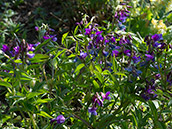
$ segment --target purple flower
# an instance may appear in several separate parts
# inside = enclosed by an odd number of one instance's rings
[[[103,50],[103,54],[106,58],[108,55],[110,53]]]
[[[154,56],[153,56],[149,54],[145,54],[146,58],[147,56],[146,60],[149,61],[154,59]]]
[[[147,90],[147,93],[150,94],[154,94],[154,92],[151,88]]]
[[[90,115],[97,115],[97,111],[96,113],[97,108],[93,106],[94,107],[89,108],[88,111],[90,113],[92,114]]]
[[[28,44],[27,47],[28,51],[34,51],[35,50],[34,45],[35,44]]]
[[[91,33],[91,29],[87,28],[84,30],[87,32],[83,33],[86,35],[90,35]]]
[[[155,78],[158,79],[162,76],[160,75],[159,73],[155,75]]]
[[[30,58],[33,58],[35,55],[35,53],[31,53],[27,52],[27,56]]]
[[[52,40],[52,41],[56,42],[57,41],[57,37],[53,37]]]
[[[138,56],[138,57],[134,55],[132,58],[134,63],[137,64],[139,61],[140,63],[140,56]]]
[[[105,39],[105,43],[104,41],[105,45],[110,42],[108,41],[110,40]]]
[[[97,30],[96,35],[100,35],[103,31],[98,31]]]
[[[131,54],[130,52],[132,51],[128,50],[124,50],[124,54],[128,56],[132,55]]]
[[[122,37],[119,42],[120,45],[128,43],[127,42],[127,40],[123,37]]]
[[[104,99],[110,100],[112,98],[109,96],[110,92],[109,90],[108,92],[105,93],[107,94],[105,94],[101,92],[102,99],[104,102]]]
[[[65,118],[63,115],[58,115],[60,116],[56,116],[58,117],[53,119],[49,122],[52,123],[55,121],[58,123],[56,124],[61,124],[65,122],[66,119]]]
[[[144,92],[146,93],[142,93],[141,96],[143,98],[147,101],[151,98],[153,98],[157,97],[157,94],[154,93],[156,92],[152,91],[156,89],[153,87],[151,87]]]
[[[151,97],[145,94],[141,94],[141,96],[144,100],[145,98],[145,101],[148,101],[150,98]]]
[[[81,52],[79,57],[81,58],[79,59],[85,59],[87,57],[87,53]]]
[[[118,18],[118,13],[116,11],[114,17],[117,18]]]
[[[46,40],[50,38],[50,36],[48,35],[46,35],[42,37]]]
[[[7,45],[3,45],[1,50],[4,52],[9,51],[9,47]]]
[[[140,76],[139,75],[143,72],[139,70],[138,70],[133,66],[129,66],[131,67],[125,68],[126,71],[131,72],[134,77]]]
[[[39,27],[35,26],[35,30],[38,31],[39,31]]]
[[[18,46],[17,45],[14,49],[15,53],[15,55],[19,54],[20,47]]]
[[[163,40],[162,34],[156,34],[151,37],[154,41],[154,42],[158,41]]]
[[[99,31],[96,32],[97,38],[96,39],[96,43],[100,43],[99,42],[104,40],[104,37],[101,35],[102,31],[99,32]]]
[[[49,28],[49,32],[50,31],[54,32],[55,30],[51,28]]]
[[[116,42],[115,37],[113,37],[109,40],[113,43]]]
[[[102,107],[103,106],[103,102],[98,93],[96,93],[96,94],[93,98],[93,105],[96,105],[97,104]]]
[[[40,43],[41,42],[36,42],[38,43],[34,44],[34,47],[37,47]]]
[[[157,97],[157,93],[156,95],[154,91],[156,91],[156,87],[155,89],[156,84],[154,79],[152,79],[149,81],[146,80],[147,85],[146,86],[146,87],[143,91],[141,95],[141,97],[143,97],[146,101],[150,99],[150,98],[154,98]]]
[[[112,56],[116,55],[114,56],[117,57],[119,53],[119,51],[115,50],[112,51]]]
[[[153,47],[157,47],[161,45],[160,43],[156,42],[153,44]]]
[[[53,38],[51,40],[55,42],[57,41],[57,39],[56,35],[50,35],[50,38]]]

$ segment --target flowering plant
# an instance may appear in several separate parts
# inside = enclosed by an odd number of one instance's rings
[[[106,21],[102,26],[95,22],[95,17],[90,19],[85,15],[81,22],[77,23],[76,27],[71,35],[69,32],[63,34],[61,41],[58,40],[55,30],[51,29],[48,25],[36,26],[35,29],[38,34],[38,41],[32,44],[28,43],[24,40],[20,41],[17,36],[12,45],[2,45],[1,51],[2,59],[0,63],[0,86],[4,86],[5,98],[7,113],[3,110],[2,116],[3,120],[2,122],[3,126],[10,121],[10,122],[25,128],[89,128],[93,129],[116,128],[167,128],[171,126],[172,110],[172,78],[171,55],[172,46],[165,34],[154,33],[150,33],[142,37],[139,32],[136,34],[128,30],[130,22],[129,18],[132,11],[129,10],[132,8],[126,4],[119,4],[115,11],[112,21]]]

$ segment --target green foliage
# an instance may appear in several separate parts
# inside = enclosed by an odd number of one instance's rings
[[[31,44],[17,36],[21,30],[22,24],[14,22],[12,19],[16,14],[11,8],[20,8],[20,5],[26,2],[22,0],[14,0],[11,2],[0,2],[4,6],[0,7],[3,11],[0,16],[0,47],[0,84],[0,128],[29,128],[38,129],[65,128],[84,129],[88,128],[93,129],[111,129],[115,128],[128,129],[140,129],[151,128],[164,129],[172,127],[172,87],[171,89],[172,81],[171,52],[172,48],[171,41],[172,34],[171,19],[171,12],[165,8],[167,1],[159,2],[137,0],[125,3],[127,5],[121,5],[119,1],[101,0],[93,0],[61,1],[62,8],[65,15],[64,19],[69,16],[72,17],[69,21],[58,20],[67,24],[72,24],[73,32],[66,32],[56,39],[57,33],[46,24],[39,26],[42,21],[37,19],[37,41],[34,41],[35,44]],[[48,16],[43,8],[39,7],[32,14],[39,15],[43,19]],[[127,11],[131,11],[130,16],[121,18],[121,13]],[[83,14],[83,20],[75,26],[74,19],[80,19]],[[27,36],[27,29],[25,31],[23,38]],[[62,114],[66,120],[59,118]],[[161,31],[163,39],[159,39]],[[60,2],[55,0],[52,2]],[[127,7],[129,5],[134,8]],[[117,11],[118,16],[115,16]]]

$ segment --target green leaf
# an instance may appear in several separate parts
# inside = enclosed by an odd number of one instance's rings
[[[41,112],[37,114],[46,118],[48,117],[49,118],[54,118],[50,116],[50,115],[43,111],[39,111]]]
[[[122,77],[122,78],[127,75],[123,74],[125,73],[120,72],[116,72],[115,74]]]
[[[21,72],[21,76],[22,75],[20,79],[23,80],[34,80],[36,78],[33,78],[25,73],[23,72]]]
[[[97,72],[99,71],[94,70],[94,73],[101,83],[103,83],[104,80],[102,75],[100,74],[102,73]]]
[[[102,73],[102,70],[100,66],[98,65],[95,66],[95,67],[98,71],[98,72]]]
[[[38,104],[47,103],[50,101],[54,100],[52,99],[37,99],[34,103]]]
[[[117,71],[117,63],[116,59],[112,57],[113,70],[116,74]]]
[[[57,57],[66,51],[64,48],[63,50],[59,51],[53,59],[57,58]]]
[[[93,79],[93,83],[96,90],[97,89],[100,87],[98,83],[94,80]]]
[[[27,94],[26,98],[29,99],[39,95],[43,93],[34,92],[30,92],[32,93]]]
[[[22,63],[22,60],[21,59],[17,59],[13,61],[16,63]]]
[[[12,85],[10,83],[3,81],[0,80],[0,86],[4,86],[10,88],[12,88]]]
[[[92,74],[93,74],[94,69],[93,64],[94,63],[90,63],[89,69]]]
[[[134,113],[132,112],[133,125],[137,127],[138,127],[137,119],[136,118]]]
[[[40,44],[35,48],[34,53],[40,49],[42,47],[49,42],[52,38],[50,38],[44,41],[44,42]]]
[[[0,76],[3,77],[1,76],[6,77],[12,77],[10,73],[4,72],[0,72]]]
[[[76,41],[75,52],[78,53],[79,49],[78,41]]]
[[[152,119],[154,119],[156,122],[158,119],[158,115],[157,110],[153,102],[149,100],[149,105],[151,109],[151,112],[153,116]]]
[[[78,31],[78,27],[77,25],[74,31],[74,35],[76,35]]]
[[[44,61],[48,60],[49,56],[44,54],[36,54],[33,58],[29,59],[31,62],[31,63],[35,63],[46,62]]]
[[[5,115],[4,117],[3,115],[2,123],[4,123],[8,120],[11,119],[11,116],[9,116]]]
[[[75,73],[79,74],[80,70],[86,65],[82,63],[83,64],[79,64],[76,68],[74,72]]]
[[[158,121],[155,121],[156,127],[158,129],[167,129],[166,125],[162,122]]]
[[[64,45],[66,46],[64,47],[67,47],[65,43],[65,41],[64,41],[67,36],[69,32],[68,32],[64,34],[63,34],[61,43]]]

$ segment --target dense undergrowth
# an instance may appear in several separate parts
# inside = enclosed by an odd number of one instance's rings
[[[0,127],[5,129],[9,128],[44,129],[62,128],[81,129],[146,129],[170,129],[172,125],[172,66],[171,62],[172,56],[171,52],[172,48],[172,14],[171,5],[172,1],[164,0],[163,1],[157,0],[146,1],[142,0],[127,1],[99,0],[78,0],[64,1],[60,0],[44,1],[35,0],[31,1],[17,0],[9,1],[1,0],[0,17],[0,83]]]

